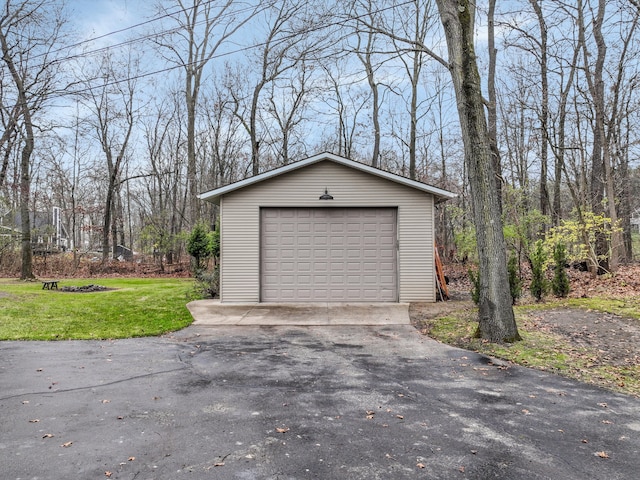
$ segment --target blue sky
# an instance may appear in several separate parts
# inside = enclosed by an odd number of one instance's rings
[[[81,29],[78,33],[82,40],[93,38],[139,23],[145,20],[149,7],[152,3],[147,1],[131,0],[71,0],[68,5],[73,17],[73,21]]]

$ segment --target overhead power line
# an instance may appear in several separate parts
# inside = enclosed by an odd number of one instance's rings
[[[95,42],[95,41],[135,29],[142,26],[167,18],[169,18],[178,13],[193,10],[195,6],[192,7],[176,9],[175,11],[169,12],[163,14],[145,21],[119,29],[69,45],[60,48],[49,53],[56,53],[61,51],[78,47]],[[209,0],[203,3],[206,4],[210,4],[215,0]]]
[[[136,75],[115,80],[95,86],[88,86],[83,88],[65,91],[64,95],[71,95],[80,94],[98,88],[102,88],[106,86],[116,85],[125,82],[140,79],[195,65],[199,61],[195,61],[190,63],[180,63],[164,68]],[[112,45],[103,47],[92,51],[84,52],[63,60],[69,60],[73,58],[79,58],[108,50],[114,48],[131,44],[147,40],[151,38],[158,37],[179,31],[182,27],[178,26],[164,31],[146,35]],[[174,15],[179,12],[193,9],[194,7],[177,10],[135,25],[112,32],[75,44],[76,46],[112,35],[144,25]],[[212,56],[211,59],[216,59],[248,51],[266,45],[266,42],[261,42]],[[343,19],[325,24],[320,24],[307,30],[307,33],[319,31],[328,28],[343,26],[346,20]],[[350,19],[355,19],[373,14],[381,13],[387,10],[412,3],[410,0],[401,3],[351,17]],[[299,32],[295,32],[280,39],[280,41],[286,41],[295,38],[299,36]],[[239,11],[236,11],[227,13],[228,16],[240,13]],[[206,21],[202,20],[194,25],[198,25]],[[204,3],[211,3],[215,0],[210,0]],[[241,11],[245,11],[250,8],[248,7]],[[58,50],[61,50],[69,47],[64,47]]]

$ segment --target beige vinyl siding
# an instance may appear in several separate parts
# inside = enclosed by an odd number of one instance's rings
[[[221,200],[222,213],[221,242],[222,247],[221,296],[222,302],[258,302],[260,293],[260,207],[397,207],[399,302],[435,301],[433,246],[433,195],[326,160],[226,194]],[[318,200],[326,187],[335,200]]]

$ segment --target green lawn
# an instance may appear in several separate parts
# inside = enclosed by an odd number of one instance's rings
[[[110,278],[106,279],[66,279],[60,281],[59,287],[95,284],[107,287],[112,290],[92,293],[70,293],[59,290],[42,290],[41,282],[24,282],[13,280],[0,280],[0,340],[48,340],[121,338],[157,335],[187,327],[193,319],[185,306],[193,292],[193,281],[184,279]]]

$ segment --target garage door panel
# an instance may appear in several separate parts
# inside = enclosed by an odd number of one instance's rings
[[[330,271],[334,273],[338,273],[342,274],[346,272],[347,270],[344,263],[331,263],[330,266]]]
[[[312,271],[311,264],[310,262],[299,262],[298,265],[298,271],[303,273],[310,272]]]
[[[278,272],[280,267],[279,266],[279,262],[275,261],[265,261],[267,262],[263,262],[263,272],[267,273],[272,272]]]
[[[370,260],[379,258],[382,254],[377,250],[379,249],[373,249],[369,248],[367,249],[363,249],[362,252],[362,258],[365,259]]]
[[[397,301],[396,208],[263,208],[261,212],[261,301]]]
[[[298,252],[298,262],[307,262],[312,259],[312,253],[311,249],[303,248],[305,249],[299,249]]]
[[[329,269],[329,265],[325,262],[316,262],[313,267],[313,271],[316,275],[320,275],[326,273]]]
[[[317,236],[311,239],[312,245],[316,250],[319,248],[325,248],[329,246],[328,243],[328,239],[326,236],[320,237]],[[326,251],[322,253],[319,252],[319,255],[325,255],[326,257]]]
[[[297,293],[298,296],[300,300],[298,301],[302,301],[304,302],[308,301],[312,301],[312,290],[308,289],[299,289]]]
[[[346,243],[346,238],[342,236],[332,236],[329,241],[332,248],[333,247],[343,247]]]

